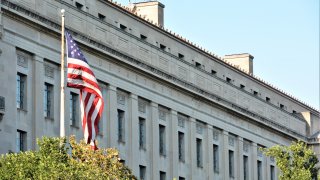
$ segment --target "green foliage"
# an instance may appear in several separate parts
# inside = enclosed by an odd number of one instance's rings
[[[72,135],[69,139],[69,144],[67,143],[65,138],[49,138],[45,137],[37,141],[39,147],[39,151],[30,151],[18,153],[2,155],[0,158],[0,177],[5,180],[18,179],[86,179],[90,180],[109,179],[138,179],[131,173],[130,169],[119,162],[119,154],[117,150],[112,148],[106,149],[100,149],[96,151],[91,150],[89,145],[83,142],[77,143]],[[71,150],[71,154],[67,153]]]
[[[311,180],[316,177],[318,169],[314,166],[319,162],[315,154],[312,150],[307,147],[305,143],[298,141],[300,142],[294,142],[289,146],[281,146],[277,145],[267,149],[263,149],[265,155],[274,157],[276,161],[276,164],[280,170],[279,180]]]

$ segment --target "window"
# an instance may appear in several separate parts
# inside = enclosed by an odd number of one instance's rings
[[[240,84],[240,88],[243,89],[246,87],[242,84]]]
[[[268,97],[266,97],[266,101],[269,102],[270,102],[270,98]]]
[[[244,174],[243,172],[244,178],[244,180],[248,180],[249,178],[249,171],[248,167],[249,169],[248,162],[248,156],[243,156],[243,168]]]
[[[217,73],[215,70],[211,70],[211,74],[214,75],[218,74]]]
[[[105,21],[106,16],[102,14],[98,13],[98,17],[101,21]]]
[[[25,103],[26,96],[25,98],[26,92],[26,75],[25,75],[18,73],[16,79],[17,85],[16,94],[17,92],[16,97],[17,108],[22,109],[26,109],[26,101]]]
[[[118,141],[121,142],[125,142],[125,133],[124,118],[125,112],[119,109],[117,110],[118,112]]]
[[[124,30],[128,29],[127,28],[125,25],[121,24],[120,25],[120,29]]]
[[[256,97],[258,94],[258,92],[257,91],[253,91],[253,93]]]
[[[166,173],[162,171],[160,171],[160,180],[166,180]]]
[[[198,138],[196,140],[196,146],[197,160],[197,167],[202,167],[202,163],[203,165],[202,160],[202,140]]]
[[[140,34],[140,38],[143,40],[146,40],[147,38],[148,37],[142,34]]]
[[[201,68],[202,66],[199,62],[195,62],[196,69],[197,68]]]
[[[280,108],[282,109],[286,109],[286,107],[282,104],[280,104]]]
[[[123,164],[124,166],[125,164],[125,160],[124,159],[120,159],[119,162]]]
[[[145,151],[146,147],[146,130],[145,119],[140,117],[139,118],[139,145],[140,149],[144,149]]]
[[[75,2],[76,7],[81,10],[82,10],[83,6],[81,3]]]
[[[99,135],[103,135],[103,114],[102,112],[102,116],[101,116],[99,121],[98,124],[97,129],[98,127],[98,133]]]
[[[27,138],[27,133],[25,131],[17,130],[16,139],[16,152],[18,152],[25,151],[27,146],[26,140]]]
[[[213,147],[213,164],[214,172],[218,173],[219,171],[219,151],[218,146],[214,144]]]
[[[69,106],[70,112],[70,125],[76,127],[78,127],[78,108],[79,110],[78,101],[79,97],[78,94],[71,92],[70,95],[70,108]]]
[[[146,167],[141,165],[139,165],[139,170],[140,180],[146,180]]]
[[[185,178],[184,177],[180,177],[179,175],[179,180],[185,180]]]
[[[234,178],[234,152],[230,150],[229,151],[229,177]]]
[[[292,113],[295,114],[298,112],[294,110],[293,111],[292,109]]]
[[[229,83],[231,83],[231,78],[227,77],[226,76],[226,81]]]
[[[165,126],[161,125],[159,125],[159,151],[160,155],[164,155],[164,157],[166,152],[165,149],[166,149],[165,144]]]
[[[183,162],[185,161],[184,146],[185,146],[184,143],[184,133],[180,132],[178,132],[178,146],[179,160]]]
[[[184,55],[179,53],[178,52],[178,56],[180,59],[184,59]]]
[[[166,50],[166,46],[162,44],[160,44],[160,49],[165,50]]]
[[[51,118],[52,118],[53,112],[53,85],[46,83],[45,82],[44,93],[44,117]]]
[[[275,180],[275,168],[272,164],[270,167],[270,180]]]
[[[257,174],[258,180],[262,180],[262,162],[258,160],[257,163]]]

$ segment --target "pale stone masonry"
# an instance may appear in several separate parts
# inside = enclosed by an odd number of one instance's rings
[[[226,55],[224,60],[201,48],[178,35],[163,28],[163,5],[156,1],[132,4],[128,7],[121,6],[110,1],[103,0],[1,0],[0,29],[0,154],[36,149],[36,138],[44,136],[59,136],[60,86],[60,9],[66,9],[66,27],[78,42],[99,82],[105,103],[102,120],[99,124],[98,147],[115,147],[119,149],[122,162],[129,166],[137,177],[147,179],[228,179],[275,180],[278,172],[274,160],[263,155],[258,148],[272,146],[276,144],[288,145],[294,140],[301,140],[309,144],[319,156],[320,146],[319,132],[320,126],[319,111],[253,76],[253,56],[249,54]],[[66,88],[65,111],[66,135],[75,134],[78,140],[83,137],[81,128],[78,90]]]

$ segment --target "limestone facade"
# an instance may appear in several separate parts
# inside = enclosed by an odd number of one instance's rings
[[[99,81],[105,103],[105,107],[102,119],[99,125],[100,132],[98,136],[99,147],[118,147],[123,162],[130,167],[135,175],[147,179],[242,179],[262,180],[276,179],[278,171],[272,158],[265,157],[258,148],[278,144],[287,145],[298,139],[309,143],[319,155],[319,129],[320,125],[319,111],[309,106],[217,57],[179,36],[166,30],[162,26],[154,24],[135,14],[132,10],[109,1],[96,0],[1,0],[0,24],[0,102],[0,153],[14,152],[24,150],[36,149],[35,139],[44,136],[59,136],[60,88],[60,9],[66,9],[66,27],[77,41]],[[66,135],[74,134],[79,139],[83,138],[79,116],[78,90],[66,88],[65,115]]]

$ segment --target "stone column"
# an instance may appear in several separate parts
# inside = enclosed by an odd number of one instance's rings
[[[108,134],[107,125],[107,121],[109,121],[109,119],[107,117],[108,114],[106,113],[109,108],[107,97],[107,88],[106,84],[104,84],[100,83],[99,85],[101,89],[103,99],[104,103],[104,107],[102,113],[102,118],[99,120],[102,121],[102,127],[100,127],[100,131],[102,131],[98,133],[102,135],[102,136],[99,143],[100,146],[105,147],[107,146],[108,139],[107,132]]]
[[[33,117],[32,144],[32,149],[36,149],[37,145],[36,144],[36,138],[41,138],[44,134],[43,129],[45,117],[44,119],[44,110],[43,106],[44,96],[44,72],[43,57],[41,57],[37,55],[36,54],[34,58],[33,85],[33,95],[34,99],[33,104],[34,102],[33,107],[37,107],[38,108],[33,108]]]
[[[158,113],[158,104],[151,102],[151,125],[150,129],[152,130],[151,133],[153,133],[149,136],[153,139],[150,141],[149,142],[149,147],[151,147],[150,153],[150,157],[152,164],[150,168],[151,170],[151,177],[156,179],[157,178],[159,177],[159,170],[158,166],[159,158],[159,132]]]
[[[177,129],[178,124],[178,120],[177,111],[173,110],[170,111],[171,117],[171,122],[169,125],[170,128],[171,126],[171,130],[169,132],[169,143],[170,141],[169,148],[169,160],[170,164],[169,171],[169,179],[178,179],[179,174],[178,171],[179,158],[178,153],[178,127]]]
[[[245,179],[244,178],[244,173],[243,169],[244,171],[243,162],[243,138],[238,136],[237,139],[238,145],[237,149],[238,149],[237,153],[235,153],[236,157],[237,157],[235,163],[237,163],[237,171],[236,169],[237,173],[237,176],[234,178],[241,180]]]
[[[251,170],[251,175],[252,179],[256,179],[258,178],[257,175],[257,144],[253,142],[251,144],[251,148],[252,146],[250,153],[251,151],[251,167],[253,167],[248,169]]]
[[[131,167],[133,174],[137,176],[139,175],[139,129],[138,110],[138,99],[137,95],[131,93],[129,99],[129,107],[128,128],[129,132],[128,147],[129,153],[127,157],[129,167]]]
[[[213,134],[211,126],[207,124],[206,127],[207,136],[206,137],[206,156],[207,158],[205,159],[207,164],[205,167],[206,167],[207,175],[208,173],[207,179],[213,179],[213,142],[212,144],[213,138]]]
[[[190,159],[190,169],[191,167],[189,174],[190,172],[189,176],[191,180],[196,180],[196,176],[195,175],[197,167],[196,150],[196,120],[194,118],[190,117],[189,119],[190,125],[190,131],[188,141],[189,147],[189,155],[188,155]]]
[[[222,177],[226,177],[224,178],[229,179],[229,145],[228,141],[229,133],[227,131],[223,130],[222,133],[222,160],[221,158],[222,162],[222,166],[220,166],[224,169],[221,169]]]
[[[107,146],[110,147],[114,148],[118,146],[117,142],[117,89],[116,87],[112,85],[108,85],[108,92],[107,101],[106,105],[108,106],[107,111],[108,122],[107,125],[107,139],[108,137]]]

